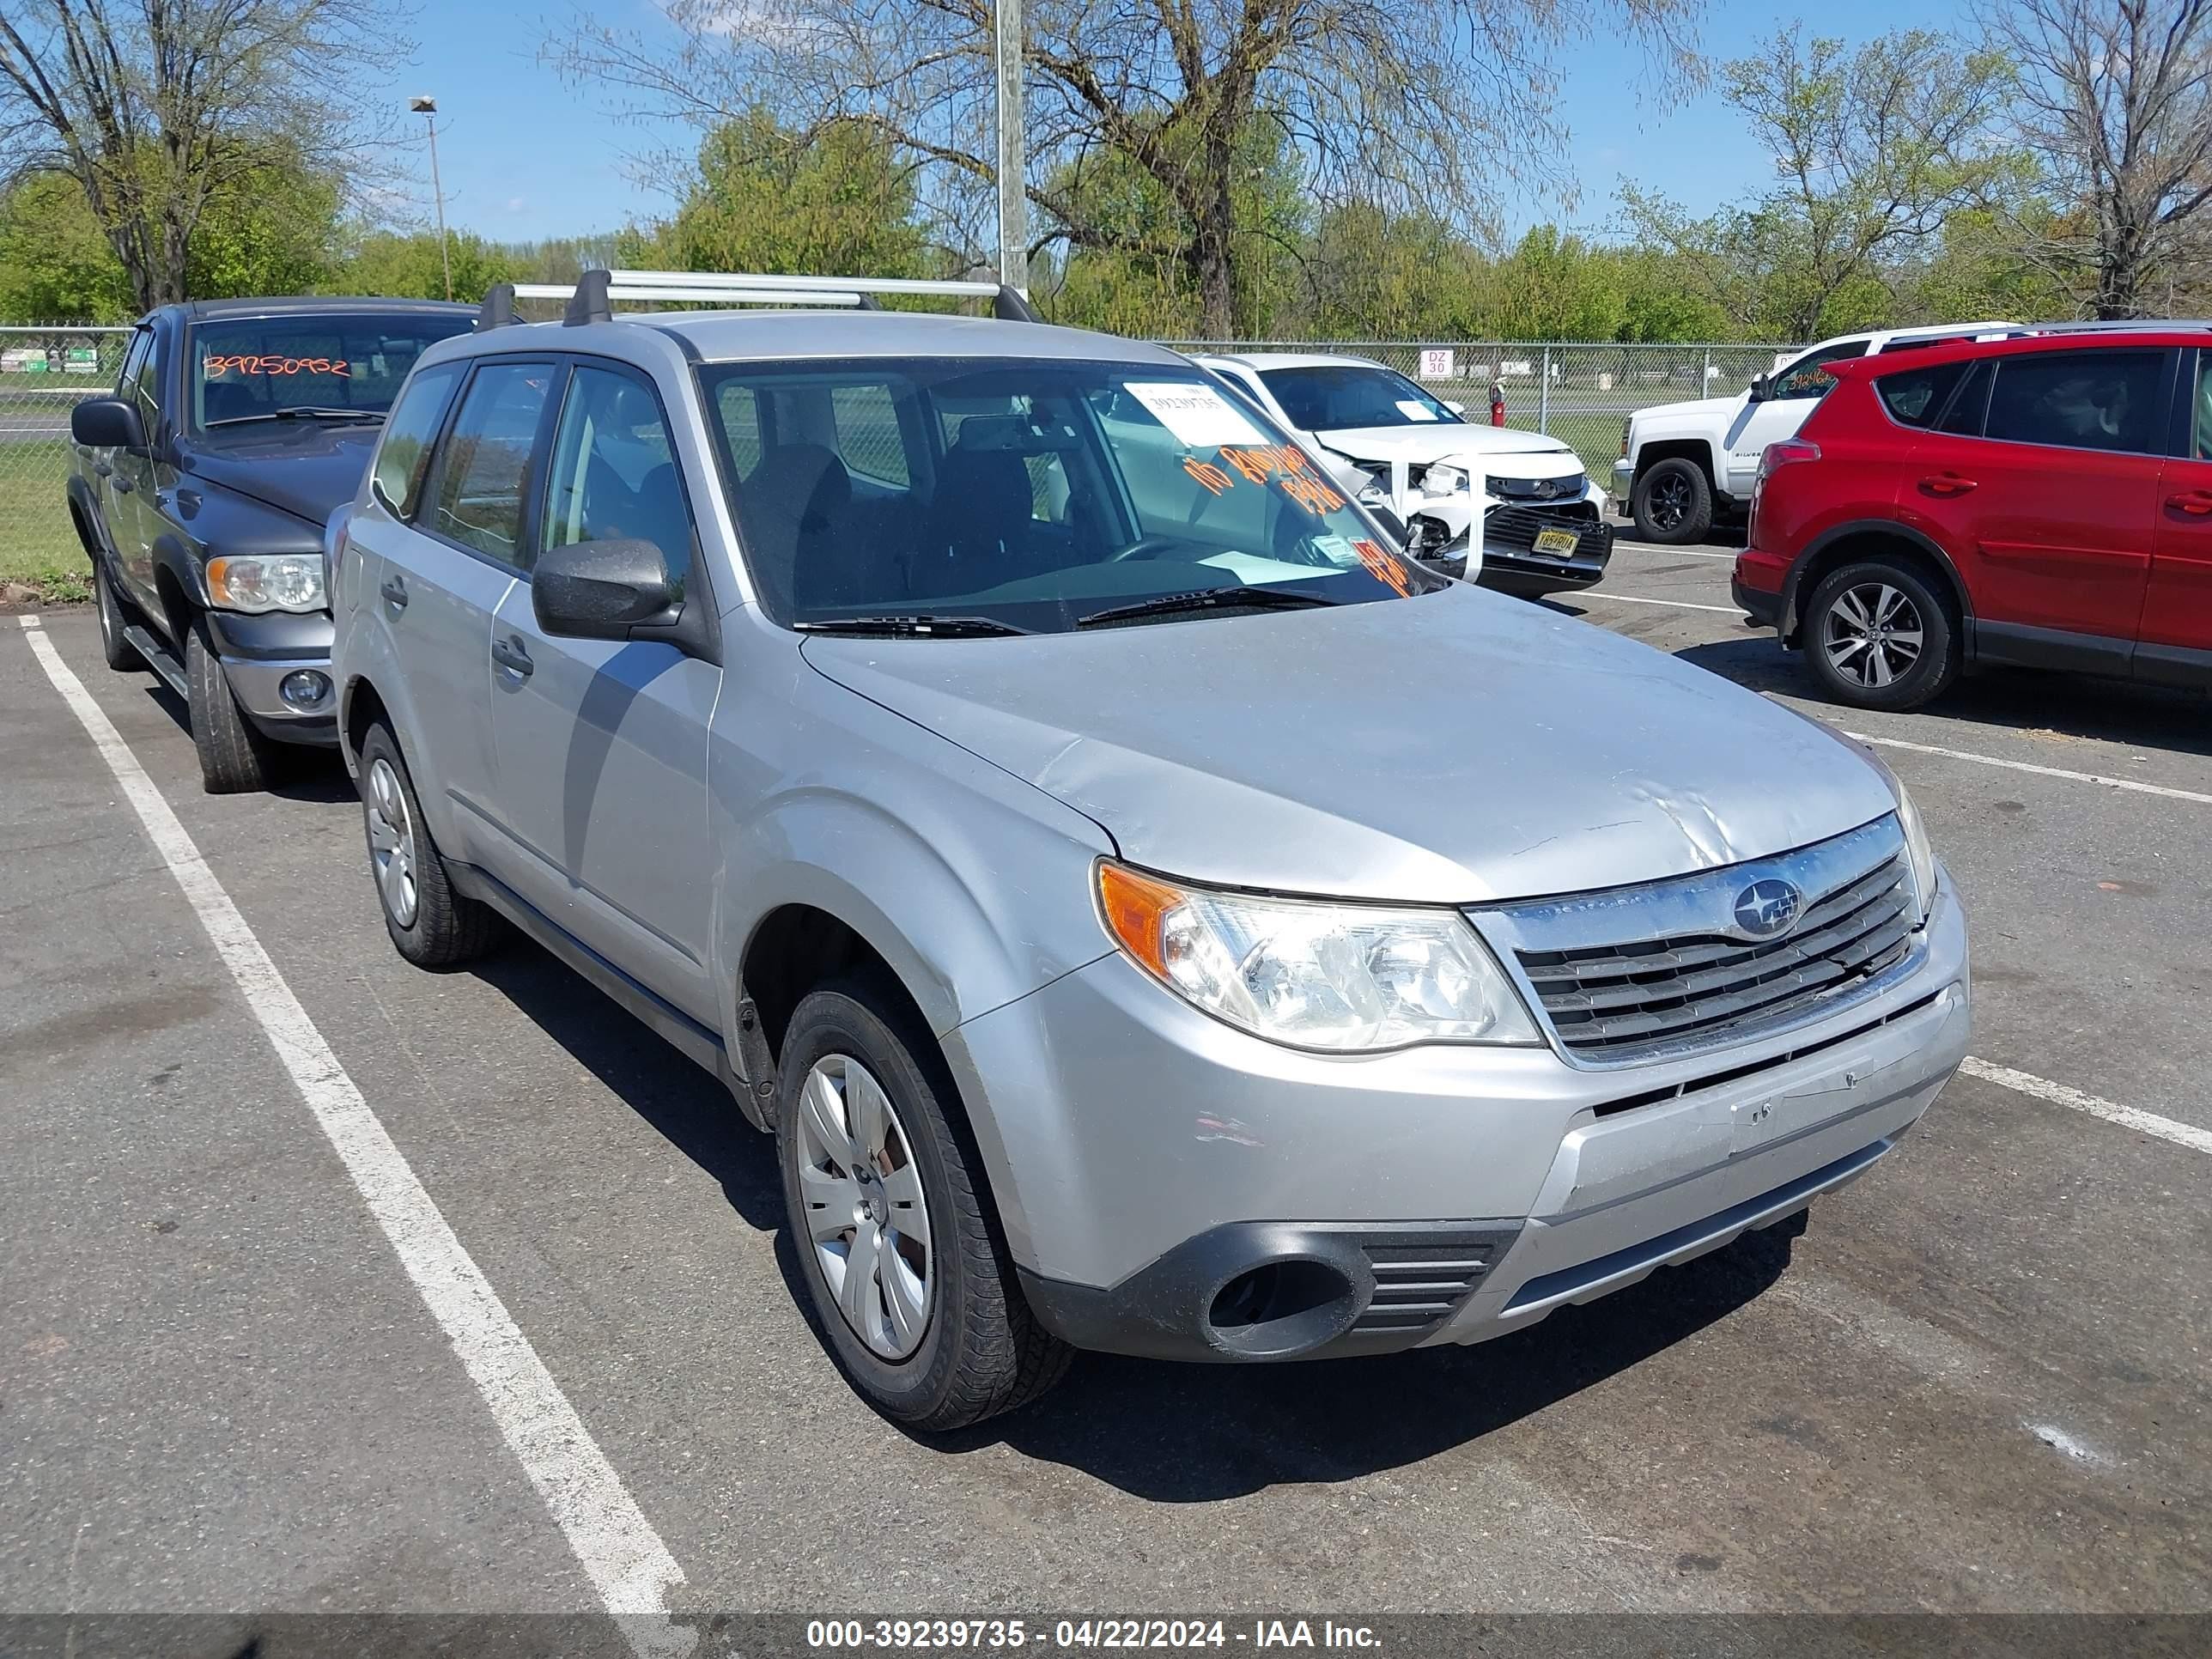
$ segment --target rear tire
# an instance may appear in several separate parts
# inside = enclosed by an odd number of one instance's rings
[[[204,790],[212,795],[262,790],[274,765],[276,744],[259,732],[237,702],[211,642],[204,619],[194,617],[186,633],[185,646],[189,722],[201,766]]]
[[[1682,545],[1704,540],[1713,524],[1712,486],[1705,472],[1692,460],[1673,458],[1659,461],[1638,471],[1632,489],[1632,514],[1640,538],[1662,545]]]
[[[1815,681],[1831,699],[1861,708],[1898,712],[1921,707],[1947,690],[1959,670],[1958,626],[1950,600],[1916,567],[1902,560],[1877,557],[1852,562],[1830,573],[1817,584],[1801,624],[1801,645]]]
[[[360,783],[370,864],[388,934],[402,956],[417,966],[434,969],[457,965],[483,955],[493,939],[496,920],[489,908],[457,892],[422,813],[418,797],[392,732],[380,722],[370,726],[359,751]]]
[[[787,1024],[780,1068],[777,1137],[790,1236],[818,1334],[854,1389],[885,1419],[920,1432],[951,1431],[1017,1408],[1045,1392],[1064,1375],[1073,1352],[1040,1327],[1024,1297],[997,1225],[978,1157],[948,1112],[951,1087],[929,1037],[894,996],[868,981],[848,981],[807,994]],[[854,1278],[856,1257],[868,1273]]]
[[[120,601],[114,592],[112,579],[101,562],[95,558],[94,564],[94,580],[103,660],[108,668],[119,672],[140,671],[146,666],[141,654],[125,635],[125,619]]]

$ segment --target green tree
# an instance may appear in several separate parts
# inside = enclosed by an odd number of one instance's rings
[[[252,198],[271,165],[319,175],[341,171],[366,104],[350,83],[343,100],[330,95],[333,64],[356,70],[405,57],[392,30],[396,9],[386,0],[21,0],[0,9],[0,185],[41,172],[72,177],[127,276],[137,309],[190,296],[203,225],[223,202],[250,220]]]
[[[356,230],[349,248],[320,286],[326,291],[383,297],[443,299],[447,291],[438,233],[432,231]],[[478,301],[495,283],[532,278],[512,250],[466,231],[450,231],[447,239],[455,298]],[[543,280],[574,280],[574,270]]]
[[[756,108],[714,128],[699,146],[694,179],[676,215],[664,224],[623,238],[624,259],[669,268],[785,274],[928,276],[928,239],[917,222],[911,169],[899,162],[887,137],[863,123],[835,121],[809,133],[786,128],[764,109]]]
[[[1886,271],[1937,234],[1952,215],[1988,199],[2019,177],[2021,160],[2000,142],[2000,125],[2014,79],[2005,58],[1922,29],[1889,33],[1853,51],[1838,40],[1806,39],[1796,27],[1778,32],[1755,53],[1724,66],[1721,94],[1771,154],[1779,182],[1753,201],[1700,220],[1664,198],[1626,187],[1623,204],[1641,240],[1677,254],[1683,269],[1738,326],[1773,337],[1799,340],[1880,319],[1891,302]]]
[[[0,198],[0,320],[78,324],[120,322],[135,314],[130,283],[76,181],[60,174],[36,174],[24,179]]]

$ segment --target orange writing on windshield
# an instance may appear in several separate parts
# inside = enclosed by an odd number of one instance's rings
[[[1187,474],[1217,497],[1233,487],[1233,480],[1219,466],[1188,458],[1182,463]]]
[[[292,357],[277,355],[212,356],[204,360],[204,373],[210,380],[227,374],[281,377],[304,374],[320,374],[349,378],[349,364],[347,359],[325,357]]]
[[[1401,597],[1409,597],[1413,589],[1402,564],[1376,543],[1367,539],[1359,539],[1353,542],[1353,549],[1369,572],[1391,587]]]

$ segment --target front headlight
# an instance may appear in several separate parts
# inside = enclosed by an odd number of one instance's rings
[[[1439,464],[1429,467],[1424,477],[1420,489],[1425,496],[1437,498],[1455,494],[1468,487],[1468,475],[1464,470],[1447,465]]]
[[[1910,866],[1918,899],[1920,917],[1924,921],[1932,908],[1936,890],[1936,859],[1923,823],[1911,795],[1902,781],[1891,774],[1889,780],[1896,799],[1898,818],[1905,839]]]
[[[1189,887],[1102,860],[1097,866],[1099,911],[1111,936],[1139,965],[1201,1010],[1262,1038],[1299,1048],[1342,1053],[1381,1050],[1428,1042],[1534,1045],[1541,1040],[1528,1010],[1484,944],[1463,919],[1449,910],[1397,908],[1255,896]]]
[[[205,572],[211,600],[220,609],[258,614],[275,610],[303,612],[327,608],[324,556],[320,552],[252,556],[218,557],[210,562]]]

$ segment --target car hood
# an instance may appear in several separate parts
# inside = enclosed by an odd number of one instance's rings
[[[1570,459],[1573,453],[1553,436],[1517,429],[1462,422],[1459,423],[1325,430],[1314,434],[1318,443],[1356,459],[1424,464],[1455,455],[1555,453]]]
[[[1894,806],[1875,766],[1816,724],[1735,684],[1623,636],[1508,597],[1461,585],[1409,599],[1038,636],[974,640],[806,639],[802,651],[817,672],[1019,776],[1097,822],[1133,863],[1220,885],[1389,900],[1465,903],[1599,888],[1680,874],[1778,853],[1872,821]]]
[[[1733,396],[1686,401],[1650,406],[1635,410],[1631,416],[1632,422],[1640,432],[1657,425],[1683,425],[1705,430],[1717,422],[1724,425],[1743,402],[1742,393]]]
[[[381,428],[363,424],[325,426],[303,422],[285,422],[222,431],[198,441],[191,454],[189,471],[199,480],[259,501],[307,520],[319,531],[334,508],[355,497]]]

